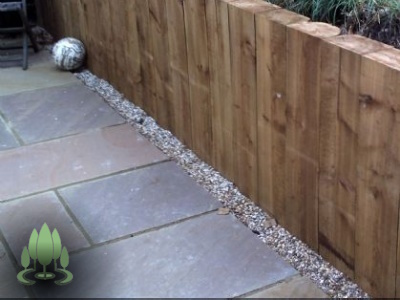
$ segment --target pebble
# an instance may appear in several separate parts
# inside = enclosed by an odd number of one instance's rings
[[[218,172],[198,158],[191,150],[187,148],[170,132],[161,128],[152,117],[148,116],[142,109],[136,106],[104,80],[100,79],[86,69],[79,73],[75,73],[76,77],[92,90],[96,92],[134,127],[169,157],[175,161],[194,179],[222,203],[223,207],[219,212],[234,214],[238,219],[256,233],[260,239],[280,255],[304,276],[310,279],[329,296],[335,298],[369,298],[369,296],[347,277],[324,260],[319,254],[312,250],[305,244],[292,235],[250,200],[241,194],[235,185],[226,179]]]

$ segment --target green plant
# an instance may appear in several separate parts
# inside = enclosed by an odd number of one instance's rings
[[[310,17],[312,21],[316,21],[327,22],[340,27],[345,31],[352,33],[357,33],[394,46],[400,48],[400,1],[396,0],[269,0],[269,2],[303,15]]]

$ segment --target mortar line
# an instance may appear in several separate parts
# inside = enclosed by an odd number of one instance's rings
[[[83,135],[96,132],[97,131],[101,131],[108,128],[111,128],[128,124],[125,119],[123,123],[109,125],[102,127],[101,126],[96,128],[88,129],[81,132],[72,133],[64,135],[58,137],[54,137],[47,139],[46,139],[25,144],[24,146],[33,146],[46,143],[64,139],[65,138],[69,138],[74,137],[79,135]]]
[[[78,219],[72,211],[68,205],[65,200],[61,195],[58,190],[54,190],[54,192],[56,195],[59,201],[60,201],[64,208],[67,213],[73,221],[74,223],[81,232],[85,238],[86,238],[89,243],[90,247],[95,245],[95,243],[90,236]]]
[[[191,216],[187,217],[177,220],[164,224],[156,226],[133,233],[122,236],[114,239],[99,243],[95,244],[92,246],[85,248],[72,251],[68,252],[72,255],[79,254],[79,253],[95,249],[100,247],[114,244],[118,242],[132,238],[138,237],[146,234],[158,231],[164,229],[195,219],[199,218],[203,216],[209,215],[218,211],[218,208],[212,210]]]
[[[103,127],[94,128],[85,130],[85,131],[73,133],[68,134],[57,137],[53,137],[48,139],[40,140],[33,142],[29,143],[31,142],[24,143],[22,139],[18,136],[21,140],[23,144],[19,146],[23,147],[27,147],[34,146],[51,142],[58,140],[61,140],[65,138],[69,138],[90,133],[94,133],[94,132],[103,130],[109,128],[111,128],[128,124],[130,125],[125,119],[124,122],[117,124],[108,125]],[[11,149],[6,149],[9,150],[14,150],[17,148],[13,148]],[[11,124],[9,121],[7,125]],[[0,115],[1,117],[1,113],[0,111]],[[12,128],[11,125],[10,128]]]
[[[11,249],[0,227],[0,241],[3,245],[4,246],[6,255],[8,256],[12,266],[15,270],[16,272],[15,276],[16,275],[21,271],[21,267],[19,266],[18,262]],[[29,298],[33,298],[35,297],[31,288],[31,287],[23,285],[24,288]]]
[[[0,200],[0,204],[7,203],[27,198],[54,191],[86,183],[89,183],[108,178],[109,177],[120,175],[143,169],[150,167],[156,166],[163,163],[174,162],[169,158],[163,160],[155,162],[150,163],[143,165],[130,168],[103,175],[96,177],[91,178],[80,181],[62,185],[35,192],[17,197],[7,199],[3,200]]]
[[[297,273],[295,274],[290,276],[273,283],[269,284],[253,290],[245,293],[238,296],[233,297],[234,299],[239,298],[245,298],[256,293],[272,288],[286,282],[288,282],[296,278],[297,277],[305,277],[300,274],[301,273]]]
[[[12,122],[9,121],[9,120],[4,113],[0,110],[0,117],[3,121],[5,125],[9,128],[14,138],[15,138],[18,143],[20,147],[25,146],[25,144],[22,138],[20,137],[18,133],[14,128],[14,126],[12,126]],[[14,150],[18,148],[19,147],[15,148],[7,149],[8,150]]]

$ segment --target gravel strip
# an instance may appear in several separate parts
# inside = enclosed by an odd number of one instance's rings
[[[296,269],[300,274],[309,278],[315,283],[329,296],[335,298],[349,297],[354,298],[368,298],[368,295],[342,273],[330,265],[318,254],[283,228],[275,223],[271,218],[251,201],[240,193],[233,183],[227,180],[219,173],[210,166],[200,160],[191,150],[187,148],[170,132],[159,127],[157,123],[140,108],[130,102],[107,82],[97,77],[87,70],[75,74],[84,84],[104,98],[106,102],[118,112],[134,127],[167,155],[175,161],[193,178],[213,195],[241,221],[249,227],[265,243],[273,249]]]

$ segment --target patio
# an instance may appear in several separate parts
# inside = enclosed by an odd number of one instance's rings
[[[42,52],[30,57],[30,68],[23,72],[19,66],[0,70],[0,231],[0,297],[184,297],[188,298],[207,297],[326,297],[309,279],[302,276],[233,216],[217,214],[221,205],[174,162],[135,130],[98,95],[87,88],[72,74],[56,70],[47,52]],[[38,283],[29,288],[18,283],[16,276],[21,269],[20,260],[23,247],[28,243],[33,227],[39,231],[45,221],[51,229],[57,228],[63,244],[70,252],[70,264],[68,268],[75,277],[71,284],[60,287],[51,282]]]

